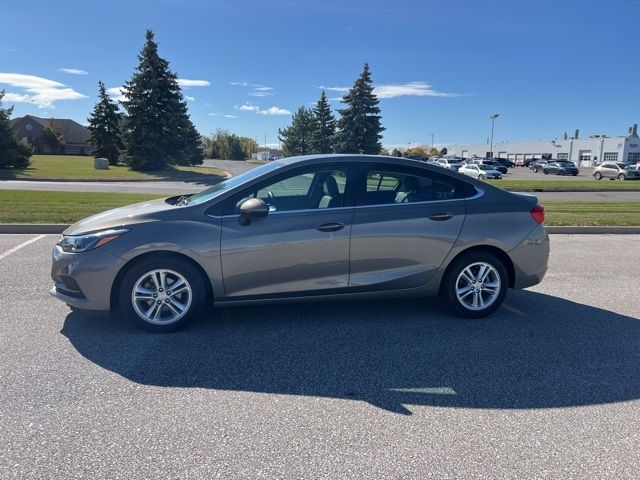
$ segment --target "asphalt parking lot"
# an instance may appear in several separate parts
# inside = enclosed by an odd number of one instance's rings
[[[640,262],[640,236],[552,236],[551,268],[543,284],[524,292],[509,292],[505,306],[489,320],[465,321],[448,315],[435,301],[402,300],[209,309],[200,320],[183,332],[155,336],[135,330],[115,315],[105,318],[76,314],[48,295],[50,252],[57,236],[0,235],[0,305],[0,478],[252,478],[432,478],[437,479],[470,478],[638,478],[640,463],[640,310],[637,293],[637,269]]]

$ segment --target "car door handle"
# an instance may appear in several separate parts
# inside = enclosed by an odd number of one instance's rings
[[[333,232],[341,230],[345,225],[341,223],[335,222],[333,223],[326,223],[321,225],[317,227],[317,230],[325,232]]]
[[[454,215],[451,213],[437,213],[427,217],[430,219],[436,221],[445,221],[451,219]]]

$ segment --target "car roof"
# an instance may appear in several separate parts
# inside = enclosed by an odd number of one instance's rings
[[[389,162],[399,165],[412,166],[416,166],[436,172],[442,172],[441,167],[436,167],[424,161],[409,158],[388,156],[360,154],[316,154],[300,156],[287,157],[274,161],[273,163],[284,166],[320,163],[334,160],[340,162],[371,162],[382,163]]]

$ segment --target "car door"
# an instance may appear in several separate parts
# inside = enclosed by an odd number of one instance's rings
[[[424,169],[371,162],[363,165],[358,170],[358,191],[351,232],[351,252],[349,285],[352,290],[400,289],[418,286],[427,282],[439,268],[459,236],[465,216],[464,183],[451,177]]]
[[[225,292],[228,298],[318,293],[347,288],[349,269],[349,238],[353,213],[353,195],[349,195],[350,168],[342,164],[323,164],[293,169],[258,183],[228,198],[221,222],[221,260]],[[253,219],[248,223],[242,221],[237,208],[249,198],[260,198],[269,206],[267,217]]]

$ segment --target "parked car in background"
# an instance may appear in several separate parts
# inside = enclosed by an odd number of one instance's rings
[[[537,160],[528,165],[528,167],[535,173],[542,172],[544,167],[549,163],[547,160]]]
[[[515,162],[507,158],[495,157],[493,160],[508,168],[512,168],[515,167]]]
[[[438,163],[442,166],[451,170],[458,171],[462,164],[458,159],[444,158],[438,159]]]
[[[542,169],[544,174],[568,175],[577,176],[580,170],[571,162],[564,162],[558,161],[556,162],[548,162]]]
[[[487,165],[480,163],[473,162],[462,166],[458,171],[464,174],[480,180],[489,179],[502,179],[502,173],[494,169],[491,165]]]
[[[634,168],[627,164],[619,162],[606,162],[599,165],[594,168],[593,175],[596,180],[600,180],[603,178],[608,178],[612,180],[618,179],[619,180],[640,180],[640,169]]]
[[[535,196],[509,192],[457,173],[407,159],[364,155],[313,155],[272,161],[216,184],[199,193],[149,201],[115,209],[82,220],[65,230],[53,251],[51,294],[77,310],[120,310],[122,316],[151,331],[165,332],[177,329],[195,317],[206,303],[224,305],[320,300],[439,296],[457,315],[480,319],[501,306],[509,288],[520,289],[539,284],[547,270],[550,240],[543,226],[544,210]]]
[[[500,173],[505,174],[508,172],[508,168],[500,163],[494,160],[489,159],[485,159],[481,161],[482,164],[491,166],[495,170],[499,171]]]

